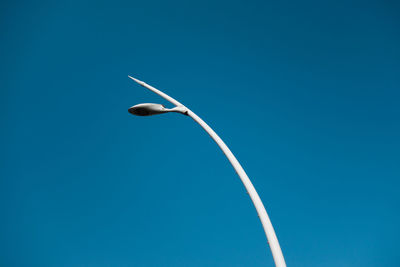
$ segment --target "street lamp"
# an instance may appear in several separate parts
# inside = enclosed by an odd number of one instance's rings
[[[161,91],[143,82],[130,76],[127,76],[142,86],[159,95],[174,105],[176,106],[170,110],[159,104],[151,104],[153,103],[140,104],[133,106],[128,110],[131,114],[141,116],[147,116],[173,112],[181,113],[190,117],[202,127],[218,145],[228,159],[237,173],[245,187],[255,207],[262,224],[265,233],[271,250],[276,267],[285,267],[286,265],[280,246],[273,227],[265,208],[259,196],[250,180],[242,167],[236,158],[227,146],[217,134],[199,117],[196,114],[179,102]]]

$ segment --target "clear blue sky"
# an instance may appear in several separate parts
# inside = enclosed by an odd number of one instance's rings
[[[127,79],[129,74],[163,90],[185,104],[209,123],[230,147],[244,167],[264,201],[273,223],[289,266],[399,266],[400,206],[400,4],[393,1],[178,1],[2,1],[0,5],[0,84],[0,213],[0,266],[15,267],[81,266],[90,267],[117,266],[273,266],[272,258],[256,213],[240,181],[222,153],[202,129],[187,117],[176,114],[135,118],[126,111],[130,106],[142,102],[169,103]]]

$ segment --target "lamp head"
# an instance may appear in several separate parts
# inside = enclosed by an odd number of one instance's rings
[[[148,116],[160,114],[169,112],[169,109],[166,109],[163,105],[159,104],[149,103],[142,103],[144,104],[139,104],[135,105],[128,109],[129,113],[139,116]]]

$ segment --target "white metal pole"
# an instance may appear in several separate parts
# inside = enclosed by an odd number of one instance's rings
[[[189,109],[176,100],[157,89],[149,85],[130,76],[128,77],[148,89],[159,95],[168,101],[177,106],[183,111],[179,112],[189,116],[203,128],[217,144],[226,156],[240,178],[246,189],[255,207],[262,224],[265,233],[272,253],[275,264],[278,267],[287,267],[274,229],[264,206],[258,194],[246,173],[236,158],[228,147],[212,128],[207,125],[202,119]]]

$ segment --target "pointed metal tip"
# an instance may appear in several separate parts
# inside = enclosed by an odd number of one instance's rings
[[[139,84],[141,84],[142,86],[143,82],[137,79],[132,77],[133,76],[128,75],[129,78],[133,80]]]

